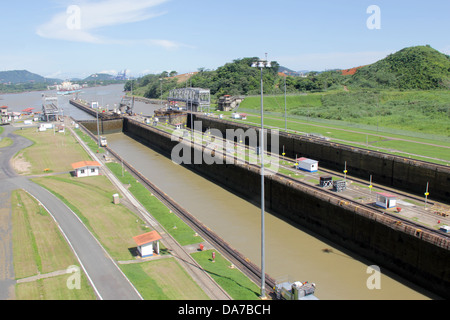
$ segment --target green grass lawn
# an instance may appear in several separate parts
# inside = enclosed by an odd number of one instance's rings
[[[12,205],[13,245],[13,251],[14,271],[16,279],[20,279],[61,270],[66,270],[69,266],[78,265],[76,257],[64,238],[55,222],[48,212],[42,207],[27,193],[22,190],[17,190],[12,193],[11,201]],[[17,300],[95,300],[96,298],[93,290],[88,283],[86,276],[81,272],[81,290],[70,290],[67,286],[68,275],[64,275],[53,278],[37,280],[30,282],[16,284],[15,293]]]
[[[174,258],[169,258],[160,260],[139,263],[120,265],[120,267],[134,284],[145,300],[209,300],[209,298],[192,278],[186,272]]]
[[[81,275],[81,290],[76,289],[70,290],[67,286],[67,281],[71,274],[65,275],[57,276],[26,283],[21,283],[16,285],[16,296],[17,300],[50,300],[54,301],[65,300],[96,300],[96,297],[92,289],[88,283],[88,279],[83,272]]]
[[[130,250],[136,246],[133,237],[146,232],[150,231],[142,220],[122,204],[115,205],[113,202],[113,194],[118,192],[106,176],[99,176],[80,178],[71,177],[70,175],[61,175],[34,179],[32,180],[46,188],[62,200],[68,204],[71,208],[89,228],[115,260],[127,260],[135,258]]]
[[[347,92],[340,90],[330,90],[325,92],[311,93],[300,95],[288,95],[286,106],[288,115],[295,115],[312,118],[343,120],[349,122],[368,125],[378,125],[384,127],[440,135],[444,137],[450,137],[450,111],[449,107],[450,99],[450,90],[411,91],[385,90],[376,91],[364,90],[358,90]],[[285,109],[284,95],[272,96],[264,96],[264,111],[284,113]],[[260,110],[260,98],[251,96],[245,99],[240,106],[244,109]]]
[[[168,232],[173,236],[176,241],[182,245],[195,244],[200,243],[204,241],[200,236],[195,236],[195,232],[173,213],[154,196],[151,193],[147,188],[138,182],[136,180],[130,173],[125,170],[124,172],[124,176],[122,176],[122,168],[120,164],[116,163],[108,163],[107,166],[123,184],[130,184],[129,190],[146,209],[165,229]]]
[[[213,250],[208,250],[199,252],[191,254],[194,258],[227,293],[235,300],[259,300],[260,291],[259,287],[254,283],[238,269],[230,267],[231,263],[216,252],[215,258],[215,262],[212,261],[212,254]]]
[[[13,143],[12,139],[11,139],[7,137],[6,137],[0,140],[0,149],[3,148],[7,147],[13,144]]]
[[[100,147],[99,146],[97,141],[95,141],[87,134],[80,129],[74,129],[75,132],[83,141],[89,148],[89,149],[95,153],[103,154],[105,152],[104,148]]]
[[[71,164],[77,162],[87,160],[91,160],[82,147],[70,133],[55,133],[50,130],[43,132],[37,132],[35,127],[22,130],[18,130],[14,132],[34,142],[33,145],[21,151],[14,157],[13,162],[17,161],[22,162],[24,161],[29,164],[29,169],[24,171],[15,169],[20,173],[25,174],[43,174],[47,168],[51,172],[63,172],[72,170]]]
[[[450,149],[445,147],[450,147],[450,141],[445,141],[445,137],[439,140],[421,138],[414,136],[403,135],[352,127],[337,123],[329,124],[322,121],[317,123],[314,119],[304,120],[293,118],[288,118],[288,130],[292,131],[299,134],[306,133],[312,133],[320,135],[338,143],[346,144],[384,152],[400,154],[406,157],[410,156],[406,153],[411,153],[412,158],[438,163],[445,163],[450,162]],[[265,127],[276,127],[283,131],[285,127],[285,119],[281,116],[266,114],[264,118]],[[253,125],[260,125],[260,121],[259,113],[255,111],[256,114],[248,113],[247,120],[238,122],[249,123]],[[435,158],[440,160],[429,159],[425,157]],[[399,139],[410,140],[405,141]]]

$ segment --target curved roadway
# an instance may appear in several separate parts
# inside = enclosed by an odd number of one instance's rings
[[[13,133],[17,128],[5,126],[5,131],[1,136],[10,138],[14,142],[11,146],[0,149],[0,195],[5,199],[16,189],[24,189],[41,202],[55,219],[77,257],[80,264],[96,293],[98,300],[142,300],[141,296],[121,271],[113,260],[90,232],[72,211],[56,197],[45,189],[32,182],[28,178],[17,175],[10,165],[10,159],[19,151],[31,145],[30,141]],[[5,257],[0,269],[8,270],[0,275],[0,299],[9,299],[11,288],[15,283],[12,270],[12,251],[10,243],[1,243]],[[0,230],[0,242],[7,242],[11,237],[6,234],[11,231],[10,220],[8,228]],[[0,209],[8,204],[1,202]]]

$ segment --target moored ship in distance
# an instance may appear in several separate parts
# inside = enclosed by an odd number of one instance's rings
[[[56,86],[58,96],[59,95],[67,95],[76,93],[81,92],[81,86],[77,84],[72,84],[71,82],[67,81],[61,84]]]

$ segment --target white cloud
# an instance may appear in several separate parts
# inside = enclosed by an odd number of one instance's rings
[[[448,45],[440,50],[439,51],[445,54],[450,55],[450,45]]]
[[[61,77],[63,75],[62,71],[58,71],[44,76],[45,78],[49,78],[52,79]]]
[[[320,71],[332,69],[347,69],[374,63],[384,58],[395,51],[369,51],[367,52],[341,52],[319,53],[314,53],[302,54],[294,56],[281,56],[276,59],[281,65],[297,70],[309,70]]]
[[[102,70],[98,72],[94,73],[97,74],[102,74],[117,75],[118,73],[118,71],[114,69],[111,69],[107,70]]]
[[[170,0],[142,0],[138,1],[126,0],[103,0],[103,1],[92,3],[82,3],[79,5],[68,5],[63,12],[54,15],[50,21],[39,26],[35,32],[40,36],[46,38],[76,42],[80,42],[96,44],[145,44],[153,46],[159,46],[168,49],[176,49],[182,45],[169,40],[153,39],[142,39],[138,40],[122,39],[113,39],[104,37],[99,33],[99,29],[148,20],[153,18],[167,13],[163,12],[148,11],[155,7],[169,1]]]

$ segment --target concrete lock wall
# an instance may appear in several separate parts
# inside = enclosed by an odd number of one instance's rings
[[[450,167],[406,158],[344,145],[317,138],[290,134],[280,132],[278,154],[282,154],[283,146],[287,157],[293,158],[297,155],[313,159],[319,161],[319,166],[332,170],[343,172],[346,162],[348,173],[353,176],[369,181],[371,174],[374,183],[381,184],[415,194],[423,197],[429,183],[429,199],[450,203]],[[241,129],[245,131],[251,128],[257,129],[259,138],[259,129],[255,126],[232,122],[200,115],[195,115],[194,120],[202,122],[203,129],[212,128],[220,130],[225,137],[225,129]],[[270,131],[266,140],[270,151]]]
[[[69,103],[74,106],[95,117],[97,115],[96,110],[94,110],[91,108],[86,104],[80,101],[70,100]]]
[[[448,288],[450,284],[450,253],[450,242],[425,231],[418,232],[414,227],[399,224],[375,210],[365,208],[359,204],[339,199],[327,193],[291,181],[279,176],[268,176],[265,180],[265,195],[267,211],[279,216],[287,221],[304,227],[364,257],[433,292],[446,298],[450,298]],[[240,196],[256,204],[260,204],[260,178],[259,169],[252,165],[235,163],[237,164],[198,164],[185,166]],[[140,141],[170,157],[172,148],[179,143],[171,140],[170,135],[129,119],[124,119],[124,133]],[[196,152],[203,152],[198,148]]]
[[[98,128],[100,132],[100,135],[110,134],[123,132],[123,119],[115,119],[111,120],[99,119],[98,122]],[[83,120],[85,121],[80,121],[80,125],[81,123],[85,128],[91,132],[96,135],[98,134],[97,129],[97,120]]]

